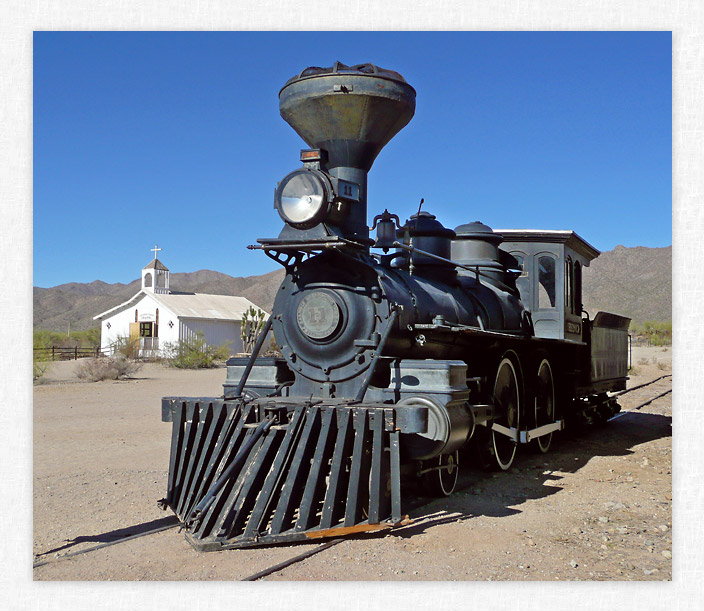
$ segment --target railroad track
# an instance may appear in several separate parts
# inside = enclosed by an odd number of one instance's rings
[[[83,554],[90,553],[111,546],[123,543],[182,526],[176,516],[172,516],[165,524],[163,519],[161,526],[131,535],[73,552],[66,553],[56,558],[39,560],[33,563],[33,568],[39,567],[70,559]],[[329,541],[258,572],[243,578],[242,581],[256,581],[331,548],[351,538],[343,537]],[[611,421],[638,410],[671,393],[673,388],[669,388],[635,407],[619,412],[608,421]],[[666,374],[650,381],[619,392],[611,396],[618,397],[635,390],[649,386],[668,377],[672,378],[672,374]],[[405,508],[407,512],[414,512],[438,500],[434,498],[429,500],[419,499]],[[471,487],[471,481],[456,488],[455,492],[459,492]],[[128,530],[138,529],[146,524],[133,525]],[[46,551],[43,555],[50,553]]]
[[[611,394],[612,397],[618,397],[633,391],[653,384],[665,378],[672,377],[672,374],[665,374],[659,377],[639,385],[620,391]]]
[[[634,411],[640,410],[643,407],[652,403],[656,400],[673,392],[671,386],[670,388],[633,408],[627,410],[623,410],[608,420],[611,421],[623,416]],[[646,387],[666,378],[671,378],[673,374],[666,374],[650,381],[616,393],[613,393],[612,397],[618,397],[635,390]]]

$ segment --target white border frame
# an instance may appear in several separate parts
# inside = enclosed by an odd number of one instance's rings
[[[704,90],[701,66],[704,60],[704,4],[699,0],[485,0],[440,0],[436,2],[388,0],[382,4],[362,0],[346,5],[318,0],[262,0],[255,2],[216,0],[73,0],[69,2],[6,0],[0,7],[0,182],[2,289],[0,300],[0,374],[4,391],[0,425],[0,480],[3,492],[2,546],[0,569],[4,598],[13,609],[131,609],[144,608],[209,609],[215,607],[277,609],[377,609],[409,607],[415,609],[548,609],[567,604],[571,611],[586,609],[679,609],[697,609],[704,596],[701,507],[704,494],[701,443],[696,426],[682,426],[685,416],[698,423],[700,373],[696,365],[704,338],[704,327],[700,316],[704,277],[699,268],[702,261],[704,138]],[[676,464],[673,495],[675,519],[673,582],[503,583],[457,582],[438,584],[386,582],[340,583],[114,583],[33,582],[31,565],[32,509],[32,390],[30,370],[32,304],[32,30],[215,30],[348,29],[393,30],[673,30],[673,264],[675,452]]]

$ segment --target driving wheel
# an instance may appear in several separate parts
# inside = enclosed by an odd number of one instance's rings
[[[555,398],[554,385],[552,371],[549,361],[544,358],[539,365],[537,373],[535,400],[535,422],[536,428],[555,422]],[[535,441],[538,448],[542,453],[548,452],[551,443],[553,432],[536,438]]]
[[[521,395],[518,377],[512,358],[504,357],[498,367],[494,385],[493,400],[495,414],[493,422],[507,428],[519,429]],[[492,440],[493,458],[496,466],[502,470],[509,470],[516,456],[517,444],[515,440],[500,432],[492,430],[491,434]]]

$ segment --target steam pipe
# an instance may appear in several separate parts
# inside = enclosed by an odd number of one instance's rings
[[[387,325],[381,338],[375,354],[369,368],[368,372],[354,401],[355,403],[359,403],[363,401],[365,395],[376,367],[376,366],[385,344],[389,336],[395,320],[398,314],[398,310],[394,309],[388,320]]]
[[[479,271],[479,266],[468,266],[426,251],[395,241],[392,246],[406,250],[412,253],[416,252],[423,255],[452,265],[464,269],[474,272],[478,275],[484,276],[488,278],[494,278],[483,272]]]

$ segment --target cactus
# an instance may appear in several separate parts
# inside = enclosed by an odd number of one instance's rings
[[[262,310],[250,306],[248,310],[243,314],[241,322],[241,336],[243,348],[243,352],[249,354],[251,353],[258,337],[265,324],[265,314]]]

